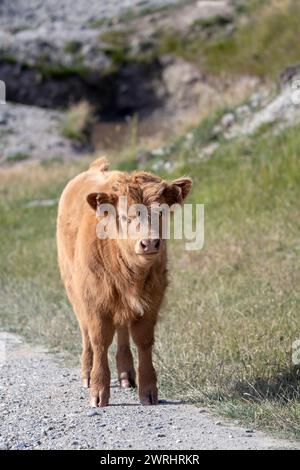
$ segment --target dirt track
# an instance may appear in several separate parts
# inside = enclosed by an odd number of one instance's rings
[[[28,346],[18,337],[2,332],[0,336],[0,416],[0,449],[169,449],[300,449],[300,445],[268,437],[262,433],[231,425],[194,406],[162,400],[158,407],[143,407],[139,405],[134,392],[121,391],[116,381],[112,381],[111,394],[111,405],[104,409],[89,409],[87,393],[80,385],[78,368],[66,368],[63,356],[50,354],[44,350]]]

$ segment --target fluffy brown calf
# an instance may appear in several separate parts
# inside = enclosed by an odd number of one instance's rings
[[[136,376],[130,346],[129,336],[131,335],[138,351],[138,363],[137,380],[141,404],[157,404],[158,400],[157,394],[156,375],[152,362],[152,349],[154,341],[154,329],[167,284],[167,264],[166,241],[160,238],[126,239],[119,237],[112,239],[100,239],[96,233],[96,227],[101,217],[98,210],[101,203],[112,203],[116,208],[120,195],[127,197],[129,206],[136,203],[143,204],[148,208],[154,203],[181,203],[190,191],[192,180],[185,178],[179,179],[169,183],[154,175],[144,172],[125,173],[117,171],[108,171],[108,161],[104,157],[94,162],[88,171],[80,174],[68,183],[60,199],[57,224],[57,235],[58,257],[61,274],[68,296],[78,320],[81,329],[83,350],[82,355],[82,375],[84,387],[91,387],[91,406],[106,406],[109,400],[110,384],[110,374],[108,362],[108,350],[115,332],[117,333],[117,353],[116,357],[118,373],[121,386],[125,388],[135,385]],[[128,215],[117,212],[116,227],[122,217],[129,224],[131,220]]]

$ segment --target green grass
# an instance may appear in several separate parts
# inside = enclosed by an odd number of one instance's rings
[[[80,50],[82,46],[82,45],[79,41],[73,40],[71,40],[65,44],[64,49],[65,52],[74,55],[72,54],[77,54]]]
[[[107,30],[99,34],[99,49],[106,54],[106,56],[110,58],[112,62],[112,66],[103,75],[115,74],[119,67],[128,63],[134,63],[142,66],[150,63],[150,64],[157,60],[156,50],[153,46],[151,39],[141,41],[139,45],[140,49],[138,52],[133,49],[130,43],[130,37],[134,34],[134,29],[130,28],[125,29],[113,30]]]
[[[138,10],[134,10],[130,9],[127,10],[119,16],[118,20],[122,23],[129,23],[132,21],[136,20],[145,16],[152,15],[159,13],[164,13],[169,12],[175,9],[176,7],[175,5],[171,4],[165,4],[167,5],[155,6],[150,6],[142,8]]]
[[[285,0],[282,2],[277,2],[271,1],[254,11],[246,23],[238,26],[236,32],[230,37],[218,40],[204,47],[205,63],[206,67],[213,73],[217,73],[221,70],[228,73],[241,74],[251,74],[260,76],[275,77],[286,67],[300,60],[300,44],[297,38],[297,34],[299,26],[300,5],[297,0]]]
[[[206,203],[205,248],[201,253],[185,254],[173,264],[180,270],[180,275],[174,274],[167,313],[159,331],[158,351],[163,371],[162,382],[171,395],[177,393],[182,397],[204,405],[209,404],[219,411],[248,423],[300,437],[299,415],[300,411],[299,370],[292,365],[292,343],[300,337],[299,290],[300,271],[298,265],[300,251],[299,238],[299,199],[300,195],[299,156],[299,127],[276,137],[259,136],[257,140],[224,144],[210,161],[183,167],[177,173],[188,172],[195,178],[192,200]]]
[[[126,10],[117,17],[113,18],[105,17],[92,20],[88,22],[88,26],[92,28],[100,28],[112,26],[115,23],[127,24],[139,19],[145,16],[151,15],[159,13],[164,13],[172,10],[176,7],[172,5],[165,5],[154,7],[150,6],[135,10],[131,9]]]
[[[218,15],[213,17],[196,20],[193,25],[194,27],[197,26],[204,28],[221,27],[230,23],[232,23],[230,19],[223,16],[218,16]]]
[[[103,18],[94,19],[89,21],[87,24],[89,28],[97,28],[108,27],[112,26],[113,22],[113,19],[108,17],[101,17]]]
[[[158,36],[158,48],[161,53],[170,53],[198,63],[201,68],[212,74],[238,76],[243,74],[269,78],[277,77],[287,66],[299,62],[300,58],[300,44],[298,37],[300,5],[297,0],[267,0],[259,2],[251,2],[246,9],[240,11],[242,22],[239,15],[232,33],[228,34],[226,28],[222,31],[222,26],[226,26],[226,22],[221,23],[220,18],[213,18],[206,24],[194,24],[192,30],[182,35],[175,31],[161,32]],[[212,30],[208,36],[207,29]]]
[[[69,168],[60,163],[53,162],[50,171],[48,166],[40,165],[34,165],[29,168],[14,168],[7,170],[2,170],[0,174],[1,185],[0,234],[2,240],[0,258],[1,273],[0,288],[3,301],[0,314],[0,320],[1,326],[15,332],[23,334],[28,340],[38,343],[45,343],[55,349],[79,353],[79,337],[77,325],[62,289],[57,267],[55,237],[56,207],[27,207],[27,203],[36,199],[54,199],[58,197],[68,179],[84,169],[84,165],[76,162]],[[14,190],[10,184],[16,184]]]
[[[110,57],[114,65],[119,65],[129,60],[129,56],[128,35],[130,32],[126,30],[107,30],[99,35],[99,39],[101,43],[101,49],[106,55]]]
[[[24,161],[30,158],[30,154],[25,152],[17,152],[13,154],[8,156],[6,159],[6,162],[12,164],[18,162]]]
[[[300,438],[300,413],[299,369],[292,365],[292,343],[300,338],[299,295],[300,270],[299,266],[300,196],[300,127],[284,131],[280,136],[264,134],[243,140],[221,143],[220,148],[210,160],[195,162],[196,151],[209,137],[210,123],[193,130],[198,140],[187,145],[174,143],[171,158],[179,162],[172,177],[189,173],[195,181],[190,201],[205,203],[205,246],[201,252],[188,253],[183,250],[183,241],[170,243],[171,284],[158,328],[155,350],[155,362],[158,369],[161,393],[166,396],[182,398],[257,427]],[[80,338],[75,319],[67,302],[58,274],[55,246],[56,207],[41,207],[27,208],[26,203],[33,199],[57,198],[66,182],[88,165],[86,161],[69,165],[53,163],[50,169],[38,165],[22,169],[2,170],[0,174],[0,214],[1,326],[24,335],[30,340],[71,352],[77,360],[80,350]]]
[[[34,67],[41,75],[45,79],[52,78],[61,79],[61,80],[72,75],[78,75],[82,77],[86,77],[89,76],[89,69],[84,65],[84,61],[82,56],[80,53],[80,44],[75,41],[73,41],[66,44],[65,48],[65,52],[73,55],[72,59],[72,63],[68,65],[60,63],[53,63],[47,53],[42,53],[38,59]],[[30,68],[29,64],[23,64],[23,67]],[[75,52],[75,47],[77,49]]]

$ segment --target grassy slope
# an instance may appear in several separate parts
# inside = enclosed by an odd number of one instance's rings
[[[257,136],[248,141],[223,144],[215,157],[209,161],[190,165],[185,163],[176,173],[188,172],[193,176],[195,184],[192,199],[206,203],[205,248],[201,253],[186,254],[174,263],[182,272],[174,276],[174,285],[169,297],[170,312],[161,330],[161,348],[168,352],[164,357],[164,384],[173,392],[186,390],[182,395],[201,402],[215,405],[227,414],[266,427],[292,431],[300,437],[299,372],[291,365],[291,345],[299,336],[300,325],[299,310],[299,227],[300,166],[299,157],[299,128],[287,131],[279,137]],[[184,151],[184,160],[197,153],[197,144],[192,143]],[[168,346],[163,348],[165,337],[169,337]]]
[[[206,65],[212,72],[217,73],[221,70],[232,74],[251,74],[260,76],[275,77],[286,67],[300,61],[300,44],[298,40],[300,5],[298,0],[269,0],[260,4],[249,17],[246,23],[239,24],[234,34],[227,39],[216,41],[204,48],[206,59]]]
[[[248,7],[239,18],[232,32],[228,34],[225,27],[223,35],[220,33],[221,29],[217,18],[208,25],[196,24],[189,32],[182,36],[175,32],[168,32],[161,35],[160,42],[160,48],[165,53],[171,53],[199,63],[202,69],[215,75],[228,76],[253,75],[265,78],[277,78],[284,68],[300,61],[300,43],[298,39],[300,7],[298,0],[255,0],[249,3]]]
[[[299,436],[299,420],[300,414],[298,373],[291,365],[291,345],[299,336],[299,260],[300,137],[299,128],[288,130],[278,137],[260,135],[243,142],[223,143],[215,156],[207,162],[187,163],[195,155],[205,133],[202,126],[194,131],[195,139],[188,145],[175,145],[172,158],[182,163],[174,174],[188,173],[192,175],[195,183],[191,200],[206,203],[205,247],[201,252],[189,254],[182,250],[183,242],[174,242],[171,247],[172,282],[158,331],[155,355],[162,391],[170,396],[176,396],[214,407],[218,411],[258,426],[279,430]],[[81,170],[86,162],[65,166],[60,164],[2,171],[0,175],[0,207],[1,313],[0,322],[5,328],[25,334],[29,339],[46,343],[52,347],[68,350],[77,356],[80,350],[80,340],[77,326],[60,284],[57,268],[54,238],[56,207],[26,207],[26,201],[42,198],[56,198],[69,178]]]

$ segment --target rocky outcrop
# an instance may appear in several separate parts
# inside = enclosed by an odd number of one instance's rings
[[[50,74],[43,75],[39,70],[17,63],[1,62],[0,67],[0,79],[6,83],[7,99],[9,101],[52,109],[63,109],[84,99],[93,104],[96,111],[104,119],[119,119],[129,114],[138,113],[142,116],[161,104],[157,85],[160,81],[160,65],[156,62],[149,64],[139,64],[134,62],[125,64],[116,71],[101,75],[90,72],[83,73],[72,70],[52,70]]]
[[[140,153],[136,156],[138,165],[142,167],[146,164],[155,171],[161,170],[168,171],[173,170],[178,163],[174,156],[188,152],[189,163],[197,162],[211,158],[224,142],[247,136],[263,135],[267,137],[271,134],[278,134],[288,127],[294,127],[300,124],[300,65],[291,66],[281,74],[280,82],[271,87],[263,87],[254,81],[253,86],[256,90],[247,100],[236,106],[231,106],[231,110],[222,113],[219,108],[216,117],[208,121],[203,121],[188,132],[182,135],[177,139],[165,146],[154,149],[150,152]]]
[[[234,12],[234,0],[218,0],[190,2],[186,3],[174,0],[149,0],[115,1],[94,0],[88,3],[88,9],[85,1],[18,0],[14,2],[3,0],[0,5],[0,78],[6,82],[8,100],[21,103],[51,108],[60,108],[65,107],[84,98],[98,108],[102,116],[115,110],[115,115],[120,116],[132,113],[148,112],[162,104],[162,98],[168,98],[168,90],[163,88],[162,72],[163,64],[157,54],[157,33],[172,30],[180,32],[187,30],[196,22],[212,20],[220,17],[227,21],[233,20]]]
[[[224,115],[216,129],[217,134],[222,134],[227,139],[231,139],[243,135],[251,135],[263,128],[271,128],[274,132],[278,132],[288,127],[294,126],[300,123],[300,67],[294,67],[292,72],[292,67],[282,74],[283,79],[279,88],[271,91],[265,90],[254,94],[250,99],[248,104],[238,107],[232,112]]]
[[[61,131],[64,114],[60,112],[42,109],[36,107],[20,105],[7,104],[0,106],[0,164],[9,164],[27,161],[30,159],[35,159],[43,161],[47,160],[66,159],[77,154],[82,150],[80,146],[68,139],[62,137]]]

